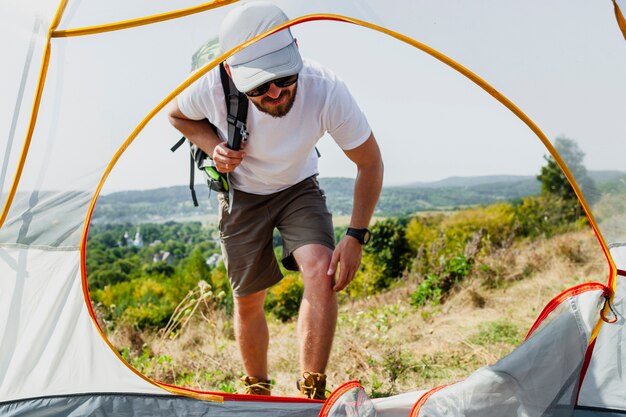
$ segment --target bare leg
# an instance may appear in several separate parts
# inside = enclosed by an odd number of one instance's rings
[[[266,292],[265,290],[250,295],[239,297],[234,297],[234,322],[235,334],[247,376],[252,376],[264,381],[268,380],[267,357],[269,338],[269,333],[264,310],[264,303]]]
[[[294,251],[294,256],[300,268],[304,284],[304,293],[299,313],[298,326],[298,332],[300,340],[300,363],[301,371],[324,373],[329,359],[337,320],[337,299],[336,294],[332,289],[332,277],[326,275],[332,254],[332,250],[322,245],[312,244],[301,247]]]

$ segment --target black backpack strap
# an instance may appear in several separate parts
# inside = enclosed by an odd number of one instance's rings
[[[220,76],[224,91],[227,112],[228,128],[228,148],[235,150],[239,150],[241,145],[241,141],[247,139],[248,134],[246,126],[249,99],[243,93],[238,91],[233,81],[226,71],[222,62],[220,65]]]
[[[198,207],[199,206],[196,193],[195,190],[195,172],[194,174],[195,168],[195,163],[194,156],[191,152],[190,155],[190,178],[189,187],[191,194],[194,207]]]
[[[194,185],[195,179],[195,162],[194,152],[190,152],[190,172],[189,187],[195,208],[199,206],[197,199],[197,195],[196,194]],[[186,137],[182,136],[180,140],[169,149],[174,153],[181,145],[187,141]]]
[[[238,91],[232,80],[226,71],[222,62],[219,67],[220,69],[220,76],[223,87],[227,111],[228,127],[228,148],[235,150],[239,150],[241,145],[241,141],[247,139],[248,134],[246,125],[248,108],[249,101],[245,94]],[[194,206],[198,207],[198,202],[194,186],[195,178],[195,165],[201,170],[204,159],[208,157],[205,153],[193,144],[190,156],[190,181],[189,186],[191,193]],[[170,150],[174,152],[185,142],[186,138],[182,137]],[[212,125],[210,126],[217,132],[216,126]]]
[[[183,135],[180,140],[175,143],[170,149],[173,153],[174,152],[184,143],[185,143],[186,139]]]

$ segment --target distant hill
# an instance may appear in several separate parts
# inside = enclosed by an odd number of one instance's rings
[[[460,207],[492,203],[497,201],[514,200],[530,195],[537,194],[540,190],[540,183],[534,177],[508,177],[507,181],[502,175],[497,177],[481,177],[475,180],[471,178],[453,178],[431,183],[421,183],[399,186],[389,186],[383,188],[376,212],[381,215],[402,215],[411,214],[418,211],[437,210],[447,210]],[[355,180],[343,178],[321,178],[320,183],[327,195],[327,201],[333,214],[340,215],[350,214],[352,206],[352,192]]]
[[[515,183],[536,183],[536,176],[493,175],[491,176],[481,176],[461,177],[455,176],[432,182],[417,182],[406,185],[403,187],[420,188],[435,188],[458,187],[473,187],[477,186],[504,183],[508,184]],[[622,177],[626,174],[620,171],[612,170],[598,170],[596,171],[589,171],[588,174],[592,179],[598,183],[602,183],[614,180]]]
[[[491,176],[483,176],[461,177],[455,176],[432,182],[415,182],[402,187],[419,188],[436,188],[459,187],[471,187],[483,185],[503,183],[531,182],[535,182],[536,178],[533,176],[498,175],[497,175]]]
[[[623,178],[626,174],[625,172],[614,170],[598,170],[596,171],[589,171],[588,174],[596,183],[600,184],[617,180],[618,179]]]
[[[493,175],[495,176],[453,177],[433,182],[414,183],[400,186],[388,186],[383,188],[376,210],[378,215],[406,215],[421,211],[446,210],[469,206],[488,204],[500,201],[512,201],[540,193],[540,184],[534,176]],[[214,192],[209,196],[207,187],[197,184],[196,191],[200,207],[193,206],[188,186],[178,186],[148,190],[115,192],[99,198],[93,218],[94,222],[129,222],[136,223],[175,220],[215,220],[217,203]],[[344,178],[319,178],[320,184],[326,193],[328,206],[334,215],[347,215],[351,213],[354,179]],[[618,171],[592,171],[588,174],[599,184],[613,181],[625,175]]]

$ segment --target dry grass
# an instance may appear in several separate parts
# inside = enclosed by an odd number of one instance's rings
[[[479,367],[493,363],[511,351],[523,338],[545,305],[562,291],[580,282],[606,280],[606,261],[595,238],[589,230],[562,235],[551,239],[515,245],[478,262],[471,276],[444,304],[417,309],[409,304],[409,295],[418,284],[409,280],[406,285],[365,300],[344,301],[341,306],[336,336],[328,372],[331,389],[343,382],[358,379],[372,396],[383,396],[432,387],[464,378]],[[134,365],[153,379],[198,389],[232,391],[239,388],[237,381],[242,372],[229,318],[218,312],[205,312],[205,319],[198,318],[173,340],[162,340],[153,335],[138,334],[128,329],[119,330],[110,337],[116,346],[126,346]],[[270,319],[271,342],[269,360],[275,395],[294,395],[298,369],[298,349],[294,322],[283,323]]]

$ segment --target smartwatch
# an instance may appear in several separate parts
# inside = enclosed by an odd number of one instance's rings
[[[365,228],[360,229],[348,227],[347,232],[346,230],[346,235],[355,238],[362,245],[368,243],[371,237],[371,233],[369,229]]]

